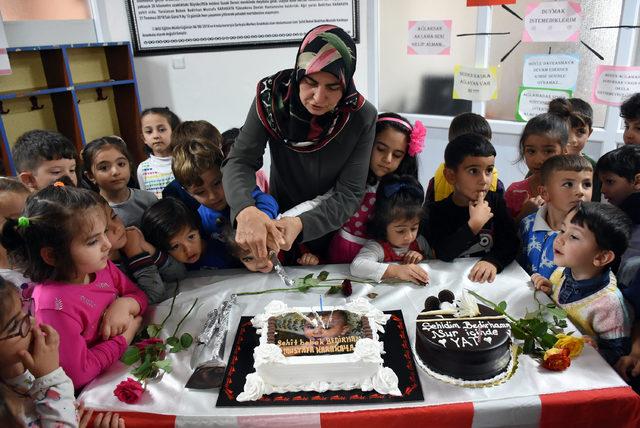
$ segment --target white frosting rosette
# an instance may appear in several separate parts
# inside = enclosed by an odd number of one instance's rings
[[[369,338],[362,338],[357,341],[355,345],[353,353],[355,359],[364,362],[378,363],[382,363],[383,359],[381,358],[380,353],[382,352],[381,347],[381,343]]]
[[[377,331],[384,332],[384,328],[382,327],[388,320],[390,316],[383,313],[383,312],[372,305],[370,303],[368,299],[361,297],[359,297],[352,300],[345,305],[345,310],[355,313],[359,315],[363,315],[368,317],[372,319],[377,324]]]
[[[262,328],[269,318],[273,316],[281,315],[290,311],[286,303],[281,301],[275,300],[267,304],[265,308],[264,313],[256,315],[252,320],[252,325],[258,329]]]
[[[372,385],[374,389],[378,392],[382,394],[386,394],[398,396],[401,396],[402,394],[398,387],[398,379],[397,375],[393,371],[393,370],[387,367],[380,367],[380,368],[372,380]]]
[[[256,373],[251,373],[247,375],[246,380],[244,387],[244,391],[237,396],[237,401],[241,402],[246,401],[254,401],[259,399],[266,393],[265,388],[265,384],[262,378]]]
[[[272,363],[285,363],[285,358],[280,347],[274,344],[265,343],[254,348],[254,367],[257,367],[263,364]]]

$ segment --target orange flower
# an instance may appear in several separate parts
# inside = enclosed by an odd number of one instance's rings
[[[556,371],[562,371],[569,367],[571,362],[570,355],[570,350],[566,348],[551,348],[545,352],[543,359],[543,367],[549,370]]]
[[[574,358],[581,354],[584,346],[585,340],[581,337],[576,337],[560,333],[556,335],[557,341],[554,346],[554,348],[567,349],[570,351],[570,357]]]

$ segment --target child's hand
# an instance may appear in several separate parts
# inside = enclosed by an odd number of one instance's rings
[[[319,258],[315,255],[311,253],[304,253],[301,257],[297,259],[297,263],[300,265],[307,266],[311,266],[318,265],[319,263]]]
[[[542,206],[544,205],[544,201],[541,196],[537,196],[532,198],[528,198],[523,204],[520,212],[518,216],[519,218],[523,218],[528,215],[538,210]]]
[[[141,316],[133,317],[128,327],[122,334],[127,342],[127,344],[131,344],[137,333],[140,329],[142,325],[143,320]]]
[[[395,278],[414,283],[418,285],[426,285],[429,281],[429,274],[422,268],[415,264],[396,265],[392,264],[387,267],[384,278]]]
[[[537,273],[533,273],[531,277],[533,284],[536,290],[540,290],[546,294],[550,295],[552,291],[552,284],[550,280],[541,275]]]
[[[143,246],[144,238],[141,232],[137,228],[133,227],[128,227],[125,231],[127,241],[122,250],[127,257],[132,257],[138,255],[144,251]]]
[[[485,194],[483,191],[477,201],[469,201],[469,219],[468,224],[473,233],[477,235],[482,228],[493,216],[491,209],[487,201],[484,200]]]
[[[34,377],[39,378],[50,373],[59,367],[59,336],[56,330],[51,326],[44,324],[36,325],[35,322],[31,329],[32,335],[32,352],[25,350],[20,351],[18,355],[24,367],[32,373]]]
[[[404,256],[402,263],[403,264],[416,264],[422,261],[424,258],[421,253],[411,250],[409,250]]]
[[[623,379],[628,382],[630,379],[630,377],[636,377],[640,375],[640,357],[629,353],[629,355],[621,357],[615,365],[614,368]]]
[[[127,329],[134,316],[138,314],[140,310],[139,304],[134,299],[127,297],[118,298],[108,306],[103,315],[101,326],[103,340],[120,335]]]
[[[480,260],[473,267],[468,277],[471,281],[480,283],[489,282],[489,283],[493,282],[497,274],[497,269],[495,265],[489,262]]]
[[[106,413],[99,413],[95,416],[93,427],[96,428],[125,428],[125,424],[124,419],[121,419],[117,413],[108,412]],[[80,428],[87,428],[94,412],[94,409],[85,410],[84,403],[80,403],[77,408],[78,426]]]

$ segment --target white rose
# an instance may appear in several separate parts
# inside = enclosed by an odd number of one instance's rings
[[[388,394],[397,396],[401,396],[402,394],[398,388],[398,379],[397,375],[393,371],[393,370],[387,367],[381,367],[373,378],[373,388],[378,392],[382,394]]]
[[[266,363],[283,363],[285,360],[285,358],[280,347],[274,344],[265,343],[259,346],[254,349],[254,367],[260,366]]]
[[[246,401],[253,401],[257,400],[264,395],[264,382],[260,376],[256,373],[252,373],[247,375],[246,380],[244,387],[244,391],[237,396],[237,401],[241,402]]]
[[[345,305],[345,309],[360,315],[364,315],[368,313],[373,307],[371,305],[368,300],[362,297],[357,297],[349,302]]]
[[[381,353],[381,344],[375,340],[367,338],[357,340],[354,350],[354,354],[357,359],[364,362],[381,363],[383,361],[380,355]]]
[[[281,301],[275,300],[267,304],[265,308],[265,314],[274,315],[280,314],[287,311],[288,307],[286,303],[285,303]]]

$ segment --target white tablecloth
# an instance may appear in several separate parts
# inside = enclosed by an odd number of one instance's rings
[[[128,376],[129,367],[119,362],[84,389],[80,397],[88,407],[120,411],[131,411],[178,415],[184,419],[206,416],[211,425],[217,420],[221,426],[230,418],[246,414],[263,415],[344,411],[467,402],[471,402],[495,423],[501,419],[507,426],[509,420],[521,422],[529,407],[535,414],[535,405],[530,405],[541,394],[627,386],[624,382],[607,364],[592,347],[587,346],[581,356],[572,361],[570,368],[563,372],[551,372],[541,368],[538,362],[525,355],[520,357],[518,370],[508,382],[494,387],[473,389],[453,386],[434,379],[419,369],[425,402],[393,403],[366,405],[291,406],[215,408],[218,390],[191,390],[183,388],[192,371],[189,365],[191,351],[170,355],[174,370],[158,383],[150,383],[141,401],[133,405],[124,404],[113,396],[114,387]],[[452,290],[457,296],[463,287],[472,290],[495,302],[505,300],[508,304],[507,312],[517,317],[524,316],[527,307],[531,310],[537,308],[533,295],[533,289],[526,273],[515,262],[506,269],[490,284],[478,284],[468,281],[467,276],[475,260],[471,259],[459,259],[451,263],[432,261],[423,264],[430,274],[430,285],[424,287],[408,284],[353,284],[353,297],[364,296],[374,291],[378,295],[372,302],[381,310],[401,309],[412,344],[415,336],[415,318],[422,309],[426,298],[444,289]],[[233,293],[284,287],[276,274],[257,274],[234,270],[213,272],[212,276],[189,279],[183,282],[172,317],[165,328],[170,332],[195,299],[199,298],[197,307],[180,330],[197,334],[209,310],[216,307]],[[267,303],[275,299],[284,301],[291,306],[319,306],[319,296],[327,289],[313,289],[307,293],[281,292],[239,297],[238,309],[232,313],[231,326],[227,339],[225,361],[228,357],[240,316],[259,314]],[[289,275],[294,278],[326,270],[331,273],[330,277],[343,277],[348,274],[348,265],[331,265],[309,268],[288,268]],[[153,309],[149,317],[154,322],[159,322],[168,311],[170,300]],[[324,305],[338,305],[347,302],[341,295],[324,296]],[[514,413],[513,408],[520,408],[520,413]]]

